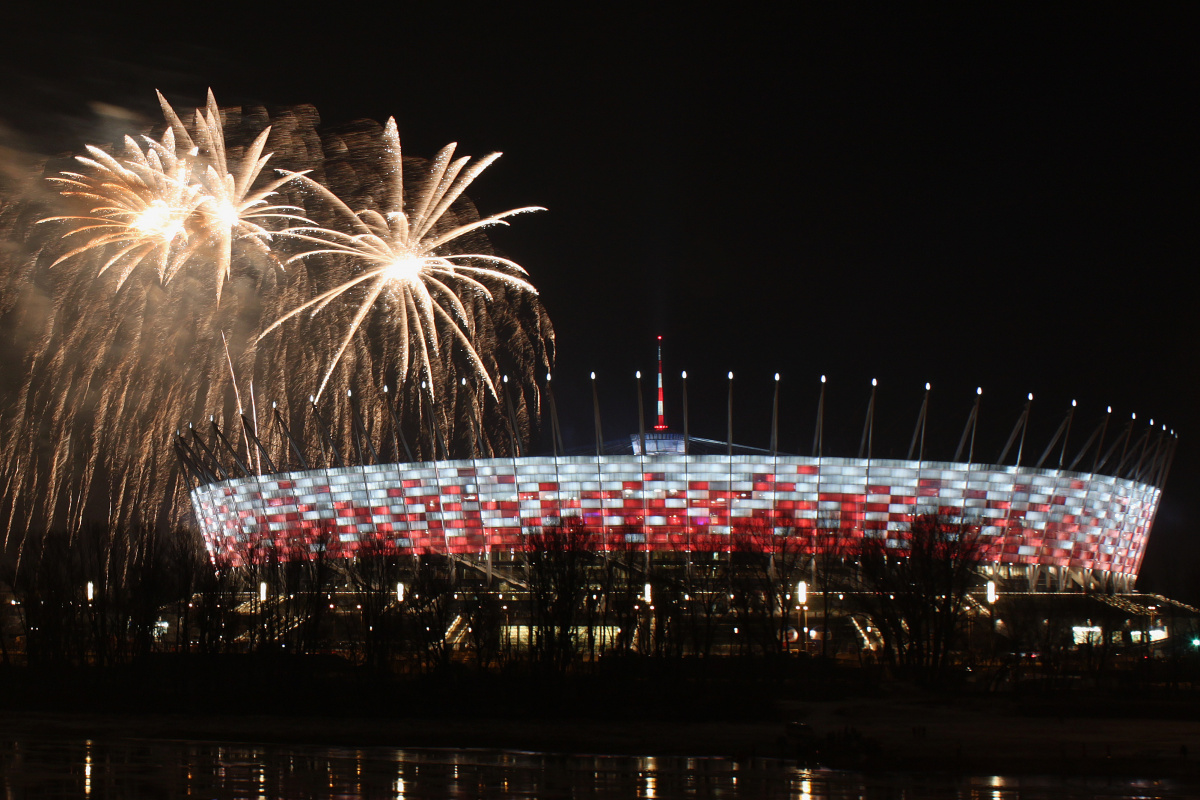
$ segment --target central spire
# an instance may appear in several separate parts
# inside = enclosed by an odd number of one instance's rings
[[[653,429],[657,431],[665,431],[668,427],[665,421],[663,379],[662,340],[662,336],[658,334],[657,357],[658,362],[657,379],[657,422]]]

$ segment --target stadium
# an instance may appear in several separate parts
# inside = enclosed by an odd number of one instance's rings
[[[819,531],[836,528],[850,540],[881,540],[891,553],[904,553],[908,529],[921,516],[935,515],[975,526],[987,541],[981,557],[990,576],[1027,591],[1101,590],[1123,593],[1133,591],[1173,451],[1174,435],[1151,425],[1138,432],[1135,418],[1106,442],[1107,417],[1065,469],[1069,416],[1034,465],[1023,465],[1028,405],[997,462],[923,460],[923,410],[908,460],[793,455],[669,433],[638,431],[623,446],[597,445],[595,455],[526,455],[401,463],[338,463],[322,468],[254,473],[249,455],[240,457],[214,421],[210,445],[193,429],[190,440],[176,436],[176,452],[195,483],[190,496],[210,557],[241,565],[266,548],[284,558],[305,558],[319,549],[349,557],[365,546],[401,554],[442,554],[491,566],[527,548],[530,534],[572,519],[594,533],[589,546],[604,550],[632,548],[658,559],[694,552],[727,552],[748,546],[745,533],[766,531],[793,539],[810,556],[824,547]],[[977,416],[973,411],[958,450],[973,441]],[[749,547],[770,550],[770,539],[759,537]],[[377,453],[372,445],[357,452]]]

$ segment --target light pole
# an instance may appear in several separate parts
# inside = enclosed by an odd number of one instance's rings
[[[801,628],[803,647],[803,652],[807,654],[808,650],[808,645],[809,633],[807,621],[807,583],[804,581],[799,581],[797,585],[797,599],[801,612],[802,617],[801,622]]]
[[[267,582],[261,581],[259,585],[259,599],[261,626],[261,632],[262,640],[259,648],[265,647],[267,639],[267,611],[266,607],[267,591]]]

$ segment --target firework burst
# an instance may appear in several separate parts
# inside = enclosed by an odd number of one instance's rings
[[[474,324],[459,295],[464,292],[476,292],[490,302],[495,300],[487,284],[500,284],[536,295],[525,270],[513,261],[487,253],[454,253],[453,246],[466,234],[494,225],[507,225],[506,218],[522,213],[544,210],[540,207],[522,207],[465,223],[449,222],[445,214],[477,176],[501,155],[496,152],[470,165],[469,157],[454,158],[455,143],[442,148],[429,167],[427,177],[409,202],[405,201],[403,160],[396,122],[390,117],[383,132],[387,189],[382,212],[372,209],[355,211],[326,188],[311,180],[306,182],[333,205],[353,228],[353,233],[313,226],[296,226],[283,232],[290,237],[320,246],[291,257],[288,263],[322,254],[348,255],[364,268],[362,272],[283,315],[264,331],[259,339],[307,310],[313,316],[352,290],[361,287],[364,293],[315,395],[320,398],[336,366],[381,295],[388,292],[400,337],[398,373],[403,380],[421,381],[436,398],[434,366],[440,354],[439,329],[449,332],[454,341],[462,347],[470,366],[494,398],[495,386],[476,349]]]
[[[272,154],[262,155],[272,128],[263,129],[246,151],[235,173],[229,170],[221,114],[210,89],[204,111],[196,110],[190,132],[160,92],[157,96],[169,126],[160,141],[143,136],[144,148],[131,137],[126,137],[124,157],[117,159],[95,146],[87,146],[90,157],[76,157],[89,172],[65,172],[49,179],[59,184],[62,196],[89,204],[82,215],[46,217],[39,222],[65,221],[73,224],[63,238],[83,239],[83,243],[59,257],[54,265],[91,250],[116,250],[100,267],[99,274],[117,268],[117,289],[145,261],[155,265],[159,281],[166,285],[203,247],[211,251],[207,259],[215,268],[215,286],[217,303],[231,270],[233,241],[243,238],[267,254],[272,234],[260,223],[270,220],[309,222],[296,206],[268,204],[284,184],[300,176],[293,172],[253,189]]]

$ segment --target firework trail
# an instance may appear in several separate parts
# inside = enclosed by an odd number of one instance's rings
[[[353,452],[355,414],[386,460],[405,460],[390,433],[393,414],[418,458],[434,457],[439,437],[452,456],[511,450],[504,412],[492,389],[505,374],[523,436],[537,417],[538,393],[534,379],[553,364],[553,329],[522,269],[495,254],[479,229],[507,215],[481,218],[462,191],[482,166],[461,174],[447,149],[431,162],[400,156],[396,129],[364,122],[322,135],[315,110],[302,106],[268,116],[262,109],[219,109],[211,95],[187,124],[163,101],[166,124],[159,135],[126,139],[118,154],[93,146],[69,168],[45,170],[59,194],[52,200],[7,197],[0,209],[0,332],[9,340],[5,365],[16,380],[0,394],[4,538],[9,552],[46,531],[72,531],[99,517],[115,527],[184,524],[191,506],[168,437],[186,424],[214,419],[239,438],[241,412],[281,468],[296,465],[270,412],[272,402],[304,445],[309,465],[328,464],[307,398],[323,391],[320,411],[342,453]],[[418,259],[417,280],[398,280],[369,255],[376,244]],[[404,184],[424,188],[404,207]]]

